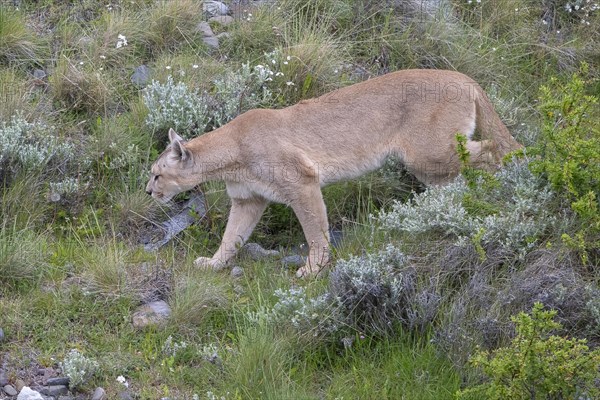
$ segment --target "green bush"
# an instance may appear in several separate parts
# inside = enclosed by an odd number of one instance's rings
[[[598,123],[598,97],[586,94],[586,81],[578,74],[574,74],[570,81],[564,83],[555,78],[551,79],[549,85],[542,87],[539,108],[542,119],[542,139],[538,145],[529,150],[532,155],[537,156],[530,166],[532,171],[547,178],[557,192],[569,202],[572,209],[582,220],[585,230],[575,233],[574,238],[565,232],[563,236],[565,242],[582,250],[582,259],[587,262],[587,251],[600,246],[595,237],[600,230],[600,216],[598,200],[600,196],[600,123]],[[582,68],[583,73],[587,73],[587,65]]]
[[[471,364],[475,367],[480,368],[487,377],[485,383],[457,392],[457,399],[515,400],[588,399],[599,399],[600,393],[594,382],[600,378],[598,367],[600,360],[600,348],[590,352],[585,340],[572,339],[550,334],[562,326],[553,320],[557,311],[544,311],[542,303],[536,303],[530,315],[522,312],[512,319],[516,326],[516,336],[509,346],[498,349],[491,354],[485,351],[479,351],[471,359]]]

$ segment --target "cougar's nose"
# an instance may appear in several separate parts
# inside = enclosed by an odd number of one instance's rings
[[[152,191],[147,189],[145,192],[149,195],[152,195]]]

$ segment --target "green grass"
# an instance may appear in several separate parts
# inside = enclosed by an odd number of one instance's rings
[[[450,399],[468,377],[461,364],[453,365],[437,340],[440,326],[432,326],[424,333],[396,330],[389,337],[363,337],[352,329],[325,337],[299,334],[289,322],[275,324],[251,320],[250,313],[268,309],[276,303],[275,290],[300,286],[316,296],[326,290],[330,279],[299,280],[276,259],[257,262],[239,257],[233,261],[244,269],[243,278],[230,278],[228,271],[204,273],[192,265],[195,257],[211,255],[218,247],[230,206],[222,183],[203,184],[209,214],[155,253],[143,252],[138,238],[169,214],[143,193],[149,166],[166,146],[165,132],[153,132],[144,124],[148,111],[130,76],[143,63],[151,69],[151,78],[164,83],[170,74],[193,90],[214,92],[216,80],[246,63],[266,65],[283,74],[268,84],[274,95],[268,107],[282,107],[374,75],[405,68],[446,68],[465,72],[483,85],[509,129],[528,145],[538,141],[537,89],[552,76],[566,77],[584,61],[590,63],[590,79],[600,75],[600,11],[590,14],[590,25],[581,24],[582,14],[568,14],[560,1],[531,3],[514,0],[468,5],[466,1],[453,0],[454,12],[428,20],[411,17],[408,9],[355,0],[283,0],[274,6],[235,10],[236,22],[214,30],[231,34],[216,51],[206,48],[196,27],[205,18],[199,1],[22,1],[19,12],[7,1],[0,8],[0,125],[16,114],[55,127],[52,132],[75,145],[77,157],[67,164],[36,173],[12,176],[0,154],[0,326],[7,335],[0,348],[10,381],[43,365],[56,368],[71,348],[100,363],[99,372],[80,389],[84,395],[101,385],[113,399],[125,388],[115,380],[122,374],[140,399],[209,397],[207,392],[230,399]],[[441,272],[426,282],[447,300],[460,293],[470,259],[465,256],[463,269],[441,271],[446,260],[444,241],[432,234],[412,238],[381,230],[370,216],[424,189],[393,162],[382,170],[350,182],[342,182],[323,189],[331,227],[344,230],[343,244],[334,251],[334,260],[371,252],[397,241],[418,268]],[[288,253],[305,241],[299,223],[288,206],[271,205],[250,240]],[[166,326],[135,331],[130,321],[134,309],[143,301],[159,297],[167,301],[174,311]],[[79,191],[50,202],[48,184],[67,177],[79,180]],[[436,320],[443,325],[460,312],[447,303]],[[163,350],[169,339],[187,345],[174,355]],[[34,81],[33,69],[44,68],[49,78]],[[451,348],[464,364],[468,356],[465,349]],[[343,348],[342,337],[354,338],[351,348]],[[207,352],[215,347],[219,359],[210,361]],[[119,35],[127,37],[127,46],[116,47]],[[546,26],[541,21],[541,15],[554,16]],[[495,277],[505,281],[511,276],[505,271]],[[473,333],[474,326],[451,331]]]

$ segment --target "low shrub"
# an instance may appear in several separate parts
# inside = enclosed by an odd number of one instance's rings
[[[590,350],[584,340],[567,338],[551,334],[562,326],[553,320],[557,311],[544,311],[541,303],[535,303],[530,315],[522,312],[511,319],[515,323],[516,335],[509,346],[500,348],[492,352],[479,351],[471,359],[471,365],[481,370],[486,377],[483,383],[457,392],[457,399],[523,400],[530,399],[550,400],[555,399],[594,399],[600,397],[600,391],[596,385],[600,375],[598,368],[600,364],[600,349]]]

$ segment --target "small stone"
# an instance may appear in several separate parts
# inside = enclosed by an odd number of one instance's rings
[[[234,266],[231,271],[231,276],[234,278],[239,278],[243,276],[244,274],[244,269],[238,266]]]
[[[17,400],[44,400],[44,399],[40,393],[26,386],[24,386],[18,395]]]
[[[217,16],[209,18],[209,22],[210,21],[218,23],[223,26],[227,26],[233,23],[235,19],[231,16],[227,15],[223,15],[221,16]]]
[[[70,381],[71,380],[67,377],[55,377],[53,378],[49,378],[46,383],[49,386],[59,385],[68,386]]]
[[[287,268],[290,267],[298,267],[304,265],[306,261],[305,261],[304,257],[303,257],[299,255],[291,255],[283,258],[282,261],[283,266]]]
[[[202,21],[204,22],[200,22],[197,27],[197,30],[202,33],[204,37],[213,37],[214,35],[214,33],[208,22]]]
[[[119,399],[122,400],[133,400],[133,399],[132,395],[128,392],[126,390],[125,392],[121,392],[119,395]]]
[[[105,390],[101,387],[97,387],[94,392],[91,400],[107,400],[107,398]]]
[[[277,256],[280,254],[279,251],[273,250],[267,250],[263,248],[263,247],[256,243],[248,243],[242,247],[242,253],[247,256],[256,261],[275,256]]]
[[[60,395],[67,395],[69,391],[66,385],[53,385],[51,386],[45,386],[40,389],[40,392],[45,395],[48,396],[56,397]]]
[[[213,36],[214,37],[205,37],[203,38],[203,42],[208,46],[214,49],[218,49],[219,47],[219,40],[218,38]]]
[[[148,303],[141,306],[133,313],[133,325],[135,329],[140,329],[150,325],[164,325],[171,314],[171,310],[168,304],[163,301],[157,301]]]
[[[18,391],[11,385],[8,384],[3,387],[4,392],[9,396],[16,396],[18,393]]]
[[[42,80],[43,79],[47,77],[47,75],[45,71],[41,69],[35,69],[33,72],[33,74],[34,78]]]
[[[0,328],[0,342],[3,342],[5,338],[4,332],[2,328]]]
[[[15,386],[18,392],[21,392],[24,387],[26,387],[26,385],[24,381],[20,379],[17,379],[15,382]]]
[[[211,17],[223,15],[227,15],[229,12],[228,6],[223,3],[219,1],[203,1],[203,10],[207,15]]]
[[[139,65],[135,70],[130,79],[132,83],[136,86],[140,88],[146,86],[150,78],[151,72],[150,68],[145,65]]]
[[[4,387],[4,386],[8,385],[9,382],[8,377],[7,377],[5,372],[0,370],[0,387]]]

